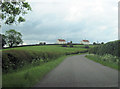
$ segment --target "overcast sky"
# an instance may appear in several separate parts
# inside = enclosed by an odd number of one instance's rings
[[[38,43],[41,41],[45,41],[48,43],[55,43],[57,39],[64,39],[67,41],[71,41],[79,43],[81,40],[86,39],[90,41],[91,43],[99,41],[100,42],[106,42],[113,41],[118,39],[118,1],[116,0],[70,0],[29,0],[30,4],[33,10],[26,15],[25,16],[26,22],[16,25],[10,25],[12,26],[4,25],[3,24],[2,30],[3,34],[6,30],[13,29],[14,29],[22,33],[23,35],[24,44],[29,44]]]

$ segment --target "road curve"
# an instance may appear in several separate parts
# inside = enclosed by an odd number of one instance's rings
[[[36,85],[34,86],[37,87],[118,87],[118,71],[102,65],[93,61],[89,60],[90,59],[85,58],[85,55],[78,55],[70,57],[69,57],[64,60],[63,62],[50,72]]]

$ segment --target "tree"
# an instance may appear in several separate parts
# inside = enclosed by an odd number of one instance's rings
[[[2,42],[2,49],[6,44],[6,36],[4,34],[0,34],[0,35],[2,39],[1,38]]]
[[[11,47],[16,46],[23,43],[22,39],[20,38],[22,38],[22,34],[21,33],[14,30],[15,29],[10,29],[8,32],[7,30],[5,34],[6,36],[6,41],[10,48]]]
[[[104,44],[104,42],[101,42],[101,44]]]
[[[70,44],[72,44],[72,41],[70,41]]]
[[[93,41],[93,45],[96,45],[98,43],[94,42]]]
[[[29,4],[27,4],[29,3],[24,0],[18,1],[14,0],[13,2],[13,0],[10,2],[11,1],[7,2],[1,2],[0,5],[1,15],[0,16],[4,23],[10,25],[14,23],[18,23],[26,21],[25,20],[23,17],[23,15],[27,14],[27,11],[31,10],[31,8]]]
[[[73,47],[72,41],[71,40],[69,46],[72,47]]]
[[[41,45],[42,45],[42,42],[38,43]]]
[[[42,43],[45,45],[46,45],[46,42]]]

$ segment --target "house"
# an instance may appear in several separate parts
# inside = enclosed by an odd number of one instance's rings
[[[57,39],[57,43],[60,44],[66,44],[66,41],[63,39]]]
[[[82,40],[80,43],[80,44],[89,45],[89,40]]]

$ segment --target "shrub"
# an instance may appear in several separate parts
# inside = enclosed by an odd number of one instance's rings
[[[52,59],[54,59],[59,57],[64,54],[60,53],[56,53],[48,52],[37,52],[33,51],[29,52],[30,51],[16,50],[9,50],[7,51],[3,51],[3,55],[2,53],[3,57],[2,64],[3,72],[7,72],[5,73],[9,72],[10,69],[15,70],[24,66],[25,64],[30,63],[36,63],[34,62],[41,63],[38,61],[43,60],[43,62],[47,62],[51,60]]]
[[[95,47],[89,49],[89,53],[98,54],[98,55],[111,54],[111,55],[120,57],[120,40],[117,41],[109,42],[105,44],[99,45]]]
[[[11,71],[12,69],[13,71],[18,69],[22,67],[24,67],[28,64],[31,64],[35,66],[35,65],[39,65],[45,63],[49,61],[54,60],[61,56],[66,55],[74,54],[78,54],[78,53],[86,51],[86,49],[80,49],[82,48],[78,49],[66,48],[60,48],[59,46],[57,50],[57,47],[54,48],[46,46],[42,47],[44,46],[39,47],[41,46],[34,46],[30,47],[26,47],[14,48],[6,50],[3,50],[2,54],[4,55],[2,55],[3,59],[2,64],[3,72],[5,72],[6,73]],[[40,47],[40,49],[37,48]],[[66,43],[65,45],[67,46]]]

